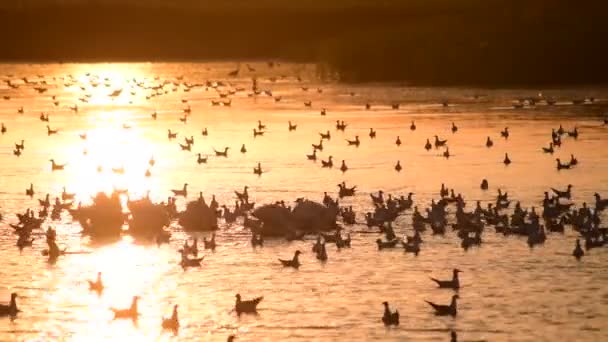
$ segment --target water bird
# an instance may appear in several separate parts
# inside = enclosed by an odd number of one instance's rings
[[[333,156],[330,155],[328,158],[328,160],[326,161],[323,160],[321,161],[323,169],[324,168],[332,168],[333,166]]]
[[[176,303],[173,307],[173,311],[171,317],[162,319],[162,323],[161,325],[163,329],[168,330],[176,331],[179,329],[180,325],[178,317],[178,306]]]
[[[41,121],[45,122],[49,122],[49,114],[44,115],[46,114],[43,112],[41,112],[40,117],[39,117]]]
[[[391,105],[392,109],[398,110],[400,106],[400,104],[398,103],[394,103]]]
[[[202,133],[201,131],[202,136],[208,136],[208,130],[206,126],[202,131]]]
[[[155,160],[153,156],[151,156],[148,162],[148,163],[151,167],[155,165]]]
[[[64,170],[66,164],[57,164],[54,159],[50,159],[52,171],[57,171]]]
[[[188,118],[187,114],[184,114],[183,116],[179,118],[179,121],[185,124],[187,123],[187,118]]]
[[[486,179],[483,179],[481,183],[480,188],[483,190],[488,190],[489,187],[488,182]]]
[[[571,190],[573,186],[572,184],[568,184],[567,189],[564,191],[553,188],[551,188],[551,190],[558,198],[571,199]]]
[[[316,258],[321,261],[324,262],[328,260],[328,257],[325,245],[325,243],[321,243],[317,249],[316,250]]]
[[[573,166],[577,165],[578,164],[578,160],[575,158],[573,154],[571,154],[570,165]]]
[[[432,146],[428,138],[427,137],[426,143],[424,147],[427,151],[431,149],[432,147]]]
[[[156,111],[154,111],[151,115],[151,117],[154,119],[152,120],[156,120],[157,119],[157,115],[158,115]]]
[[[21,312],[18,308],[16,303],[17,293],[11,293],[11,299],[9,304],[8,305],[2,304],[0,304],[0,316],[16,316],[18,312]]]
[[[577,139],[579,134],[577,128],[576,126],[575,126],[573,131],[569,131],[568,130],[567,135],[576,139],[576,137]]]
[[[369,136],[371,139],[375,139],[376,137],[376,131],[372,128],[370,128]]]
[[[313,150],[316,151],[316,150],[323,151],[323,140],[321,139],[319,143],[320,144],[312,144]]]
[[[7,131],[7,128],[5,124],[3,123],[1,123],[0,132],[3,136]]]
[[[180,196],[187,197],[187,189],[188,183],[184,183],[183,188],[180,190],[172,189],[171,191],[173,192],[174,196]]]
[[[295,131],[297,128],[297,124],[292,124],[292,123],[290,120],[288,123],[288,130],[291,131]]]
[[[24,109],[22,105],[20,108],[18,108],[17,112],[20,114],[24,114]]]
[[[291,260],[279,259],[278,259],[284,267],[291,267],[297,269],[300,267],[299,256],[301,253],[301,251],[297,250],[296,250],[292,259]]]
[[[394,169],[398,172],[400,172],[402,170],[402,166],[400,165],[400,161],[397,161],[396,166],[395,164]]]
[[[24,150],[24,141],[22,138],[21,143],[18,144],[18,143],[13,144],[15,145],[15,149],[18,150]]]
[[[489,148],[493,146],[493,142],[489,136],[488,135],[486,142],[486,147]]]
[[[549,147],[542,147],[543,152],[546,153],[553,154],[554,152],[554,146],[552,142],[550,144],[549,142]]]
[[[451,156],[449,151],[449,147],[446,147],[446,149],[443,153],[443,157],[445,157],[447,159]]]
[[[578,239],[577,238],[575,248],[573,251],[572,255],[578,260],[579,260],[584,256],[584,252],[580,244],[580,240]]]
[[[257,176],[261,176],[263,172],[262,167],[261,169],[261,164],[259,161],[257,165],[253,170],[254,174],[259,175]]]
[[[503,131],[500,132],[501,136],[505,138],[506,140],[509,136],[509,131],[508,127],[505,127]]]
[[[206,236],[203,241],[204,245],[204,249],[209,249],[213,251],[215,251],[216,246],[216,242],[215,238],[216,236],[214,232],[211,237],[211,239],[207,240]]]
[[[72,200],[75,198],[75,194],[73,193],[69,193],[66,191],[66,187],[64,186],[62,190],[61,198],[63,201],[67,201]]]
[[[257,311],[257,307],[264,297],[262,296],[249,300],[242,300],[242,299],[241,295],[237,293],[235,296],[236,300],[234,310],[237,314],[248,313],[256,313]]]
[[[399,146],[402,144],[401,140],[399,136],[397,136],[395,143],[398,147]]]
[[[151,171],[150,169],[146,169],[146,171],[144,175],[144,176],[148,178],[151,177],[152,173],[151,175]]]
[[[310,107],[312,106],[312,102],[310,101],[305,101],[304,104],[305,107]],[[325,115],[323,113],[323,109],[321,112],[321,115]]]
[[[447,141],[447,139],[445,140],[441,140],[436,134],[435,137],[435,142],[434,144],[436,148],[441,147],[446,145]]]
[[[329,140],[331,139],[331,135],[328,129],[326,133],[319,133],[319,134],[321,138],[321,140]]]
[[[247,150],[245,144],[242,144],[241,149],[240,147],[240,152],[244,154],[245,152],[246,154]]]
[[[322,108],[320,112],[321,117],[322,116],[326,116],[327,111],[326,108]]]
[[[176,138],[178,134],[178,132],[172,132],[169,128],[168,133],[168,139],[170,140]]]
[[[415,121],[412,120],[410,126],[410,130],[414,131],[416,130],[416,126]]]
[[[186,144],[184,145],[180,143],[177,144],[179,145],[181,150],[184,151],[191,151],[191,146],[190,144]]]
[[[307,154],[306,156],[308,160],[311,160],[315,161],[317,160],[316,153],[317,149],[315,148],[314,147],[314,143],[313,145],[313,153],[311,154]]]
[[[439,287],[440,288],[447,288],[451,289],[458,290],[460,286],[458,274],[461,272],[463,272],[458,269],[453,269],[453,276],[451,280],[439,280],[431,277],[430,279],[436,283]]]
[[[34,193],[34,188],[32,183],[30,183],[30,187],[26,189],[25,194],[26,192],[26,196],[29,196],[31,198],[34,196],[35,192]]]
[[[181,259],[180,264],[184,269],[188,267],[200,267],[202,262],[204,258],[204,256],[200,258],[188,258],[187,253],[182,249],[181,251],[180,249],[181,255]]]
[[[452,133],[456,133],[458,131],[458,127],[456,126],[454,122],[452,122],[452,126],[451,129]]]
[[[348,169],[348,168],[344,160],[342,160],[342,163],[340,169],[343,173],[347,171]]]
[[[608,199],[602,199],[599,193],[595,192],[597,193],[594,193],[594,197],[596,202],[596,211],[601,211],[608,207]]]
[[[508,155],[508,153],[505,153],[505,156],[503,162],[506,166],[507,165],[511,164],[511,161]]]
[[[101,277],[101,272],[98,272],[97,275],[96,281],[88,280],[87,281],[89,285],[89,290],[92,291],[99,293],[100,293],[103,291],[104,287]]]
[[[385,326],[395,325],[395,326],[399,325],[399,314],[398,310],[395,310],[395,312],[391,312],[389,308],[389,303],[385,301],[384,303],[383,301],[384,309],[384,313],[382,318],[382,322],[386,325]]]
[[[562,163],[560,159],[561,158],[556,158],[557,166],[557,170],[568,169],[572,168],[571,167],[571,164],[567,163]]]
[[[376,242],[377,245],[379,250],[386,249],[395,248],[399,240],[393,239],[395,240],[385,241],[380,240],[382,239],[377,239]]]
[[[139,316],[138,309],[138,300],[141,299],[137,296],[134,296],[130,307],[126,309],[122,309],[110,308],[110,309],[114,314],[114,319],[128,319],[137,320],[138,316]]]
[[[358,135],[356,135],[354,140],[344,139],[347,141],[348,145],[353,145],[357,147],[359,147],[360,143],[360,141]]]
[[[219,157],[228,157],[228,153],[229,147],[225,147],[223,153],[222,151],[218,151],[214,149],[215,155]]]
[[[426,301],[429,305],[433,307],[437,316],[446,316],[451,315],[449,316],[455,317],[457,314],[457,299],[459,299],[459,295],[453,295],[452,298],[450,305],[441,305],[428,301]]]

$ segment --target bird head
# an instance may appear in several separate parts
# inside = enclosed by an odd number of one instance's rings
[[[241,296],[238,292],[235,296],[236,299],[240,300],[241,298]]]
[[[298,250],[296,250],[295,255],[299,255],[303,253],[302,252]]]

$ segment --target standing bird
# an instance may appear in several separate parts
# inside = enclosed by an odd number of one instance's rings
[[[584,256],[584,252],[580,244],[580,240],[578,239],[577,238],[575,248],[572,254],[577,260],[579,260]]]
[[[251,300],[242,300],[241,295],[237,293],[236,296],[235,294],[236,300],[234,309],[239,315],[242,313],[256,313],[258,304],[263,300],[263,296],[258,297]]]
[[[395,325],[395,326],[399,325],[399,313],[396,309],[394,313],[390,311],[388,302],[384,301],[386,302],[383,302],[384,308],[384,313],[382,318],[382,322],[383,322],[385,326]]]
[[[453,278],[450,280],[439,280],[431,277],[430,279],[436,283],[439,287],[440,288],[447,288],[451,289],[458,290],[460,286],[459,282],[458,273],[463,272],[458,269],[453,269]]]

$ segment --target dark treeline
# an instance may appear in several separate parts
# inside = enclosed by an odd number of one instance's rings
[[[156,61],[225,59],[278,59],[319,63],[337,71],[343,80],[356,81],[404,80],[419,84],[459,84],[514,85],[593,83],[608,83],[608,71],[604,46],[608,40],[608,26],[605,21],[608,5],[598,0],[573,2],[568,0],[461,0],[347,1],[327,2],[307,0],[294,5],[287,1],[264,0],[255,6],[256,1],[249,1],[247,6],[154,7],[98,4],[0,9],[0,28],[4,34],[0,59],[7,61]]]

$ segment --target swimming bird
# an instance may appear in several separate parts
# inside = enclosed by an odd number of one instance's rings
[[[428,138],[427,137],[426,143],[424,147],[427,151],[431,149],[432,147],[432,146]]]
[[[177,144],[179,145],[181,150],[184,151],[191,151],[191,145],[189,144],[183,145],[180,143]]]
[[[572,199],[571,198],[571,194],[572,184],[568,184],[567,189],[564,191],[559,190],[554,188],[551,188],[552,192],[556,194],[558,198]]]
[[[263,171],[261,167],[261,163],[259,161],[257,165],[253,170],[254,174],[259,175],[257,176],[262,175]]]
[[[348,168],[344,160],[342,160],[342,163],[340,169],[343,173],[347,171],[348,169]]]
[[[19,108],[18,108],[17,112],[20,114],[24,114],[24,107],[22,106]]]
[[[376,137],[376,131],[372,128],[370,128],[369,136],[371,139],[375,139]]]
[[[49,115],[44,113],[45,112],[41,112],[40,117],[39,116],[40,120],[40,121],[47,122],[49,122]]]
[[[189,145],[193,145],[194,143],[194,139],[192,135],[190,138],[184,137],[185,141],[185,143]]]
[[[328,160],[326,161],[323,160],[321,161],[323,169],[324,168],[332,168],[333,166],[333,156],[330,155],[328,158]]]
[[[311,154],[307,154],[306,156],[308,160],[311,160],[316,161],[317,159],[316,154],[316,150],[317,149],[313,148],[313,153]]]
[[[89,280],[87,280],[89,285],[89,290],[92,291],[99,293],[100,293],[103,291],[104,287],[101,277],[101,272],[98,272],[97,274],[97,278],[95,281]]]
[[[66,191],[66,187],[64,186],[62,190],[61,198],[63,201],[67,201],[72,200],[75,198],[75,194],[73,193],[69,193]]]
[[[52,171],[57,171],[64,170],[66,164],[56,164],[54,160],[55,159],[50,159]]]
[[[256,313],[258,304],[262,301],[264,297],[263,296],[257,297],[251,300],[242,300],[242,299],[241,295],[237,293],[235,296],[236,300],[234,309],[236,313],[240,315],[242,313]]]
[[[400,165],[400,161],[397,161],[397,163],[394,167],[397,172],[400,172],[402,170],[402,166]]]
[[[20,311],[17,306],[16,299],[18,295],[16,294],[18,293],[11,293],[11,299],[9,304],[8,305],[2,304],[0,304],[0,316],[16,316],[19,311],[20,313]]]
[[[321,138],[321,140],[329,140],[331,139],[331,135],[329,130],[328,129],[326,133],[319,133],[319,134]]]
[[[288,130],[291,131],[295,131],[297,128],[297,124],[292,124],[292,123],[290,120],[288,123]]]
[[[384,241],[380,240],[382,239],[377,239],[376,242],[377,245],[379,250],[392,248],[396,247],[396,246],[399,241],[395,239],[396,240]]]
[[[17,143],[13,144],[15,145],[15,149],[18,150],[24,150],[24,140],[21,140],[21,143]]]
[[[29,196],[31,198],[33,197],[35,192],[34,191],[33,183],[30,183],[30,187],[26,189],[25,194],[26,192],[26,196]]]
[[[501,136],[505,138],[506,139],[508,139],[509,135],[509,131],[508,127],[505,127],[503,131],[500,132]]]
[[[188,258],[187,253],[182,249],[180,250],[181,254],[181,259],[180,264],[184,269],[188,267],[200,267],[202,262],[204,258],[204,256],[200,258],[191,258],[193,259]]]
[[[459,299],[459,295],[453,295],[452,298],[450,305],[441,305],[433,303],[429,301],[426,301],[429,305],[433,307],[435,311],[435,314],[439,316],[445,316],[449,315],[453,317],[457,316],[457,299]]]
[[[242,144],[241,149],[240,147],[240,152],[244,154],[245,153],[247,153],[247,150],[245,144]]]
[[[326,116],[327,111],[326,108],[322,108],[320,112],[321,117],[322,116]],[[311,104],[309,100],[309,104],[308,106],[309,108]]]
[[[4,123],[1,123],[0,132],[3,135],[7,132],[7,128]]]
[[[296,250],[294,256],[291,260],[279,259],[278,259],[284,267],[290,267],[298,269],[301,264],[300,265],[299,259],[299,255],[302,253],[298,250]]]
[[[344,139],[347,141],[348,145],[353,145],[357,147],[359,147],[360,143],[360,141],[358,135],[356,135],[354,140]]]
[[[134,296],[130,307],[126,309],[120,309],[112,308],[109,310],[113,311],[114,315],[114,319],[125,319],[130,318],[128,319],[136,320],[137,319],[139,315],[138,310],[138,300],[141,299],[137,296]]]
[[[402,144],[401,140],[399,136],[397,136],[395,143],[398,147],[399,146]]]
[[[493,142],[489,136],[488,135],[486,142],[486,147],[489,148],[493,146]]]
[[[202,136],[208,136],[208,130],[206,127],[202,130],[202,133],[201,131]]]
[[[596,201],[596,206],[595,204],[596,209],[594,210],[598,211],[601,211],[608,207],[608,199],[602,199],[599,193],[595,192],[597,193],[594,193],[594,197]]]
[[[511,162],[510,157],[509,159],[508,153],[505,153],[505,156],[503,162],[505,165],[509,165]]]
[[[446,140],[440,140],[436,134],[435,137],[435,142],[434,144],[436,148],[443,146],[445,146],[447,142],[447,138]]]
[[[261,121],[262,120],[258,120],[258,124],[257,127],[259,131],[261,131],[265,129],[266,129],[266,125],[263,125]]]
[[[382,322],[383,322],[385,326],[395,325],[395,326],[399,325],[399,314],[398,310],[395,310],[395,312],[391,312],[389,308],[389,303],[385,301],[384,303],[383,301],[384,309],[384,313],[382,318]]]
[[[542,149],[544,153],[548,153],[553,154],[554,152],[554,146],[552,142],[550,143],[548,148],[546,147],[542,147]]]
[[[458,131],[458,127],[456,126],[454,122],[452,122],[452,126],[451,129],[452,133],[456,133]]]
[[[576,139],[577,139],[579,134],[578,133],[578,132],[576,125],[573,131],[569,131],[567,132],[568,136],[572,137]]]
[[[152,174],[151,173],[150,169],[147,169],[144,175],[146,177],[151,177]]]
[[[152,120],[156,120],[157,119],[157,115],[158,115],[156,111],[154,111],[151,115],[151,117],[154,119]]]
[[[430,279],[436,283],[439,287],[440,288],[447,288],[457,290],[460,288],[458,273],[463,272],[458,269],[453,269],[453,278],[450,280],[439,280],[431,277]]]
[[[573,166],[577,165],[578,164],[578,160],[575,158],[573,154],[571,154],[570,165]]]
[[[170,140],[176,138],[178,134],[178,132],[172,132],[169,128],[168,130],[168,139]]]
[[[208,157],[206,156],[204,157],[203,158],[201,153],[198,153],[197,156],[197,163],[200,164],[207,163]]]
[[[577,238],[575,248],[573,251],[572,255],[578,260],[579,260],[584,256],[584,252],[580,244],[580,240],[578,239]]]
[[[253,130],[253,136],[254,138],[258,136],[263,136],[265,132],[266,131],[257,131],[254,127]]]
[[[229,147],[225,147],[223,153],[222,151],[218,151],[214,149],[215,155],[219,157],[228,157],[228,153]]]
[[[323,151],[323,140],[321,139],[319,143],[320,144],[311,144],[314,150],[317,151],[315,150]]]
[[[451,156],[449,151],[449,147],[446,147],[446,149],[443,153],[443,156],[447,159]]]
[[[568,163],[561,163],[561,162],[560,158],[556,158],[557,165],[557,169],[558,171],[564,169],[570,169],[571,167],[572,166]]]
[[[189,115],[185,114],[183,116],[179,118],[179,122],[180,121],[185,124],[187,123],[187,120],[188,116]]]
[[[215,238],[216,236],[214,232],[211,237],[211,239],[207,240],[206,236],[203,241],[204,245],[204,249],[209,249],[213,251],[215,251],[216,246],[216,242]]]
[[[183,188],[180,190],[172,189],[171,191],[173,192],[174,196],[180,196],[187,197],[187,189],[188,183],[184,183]]]
[[[151,167],[155,165],[155,160],[153,156],[149,159],[148,163]]]
[[[485,179],[483,179],[481,183],[480,188],[483,190],[488,190],[488,181]]]
[[[176,303],[173,307],[173,309],[172,316],[168,318],[163,318],[162,323],[161,325],[163,329],[168,330],[176,331],[178,330],[180,326],[178,316],[178,306]]]
[[[412,131],[416,130],[416,125],[414,121],[412,119],[410,126],[410,130],[412,130]]]

